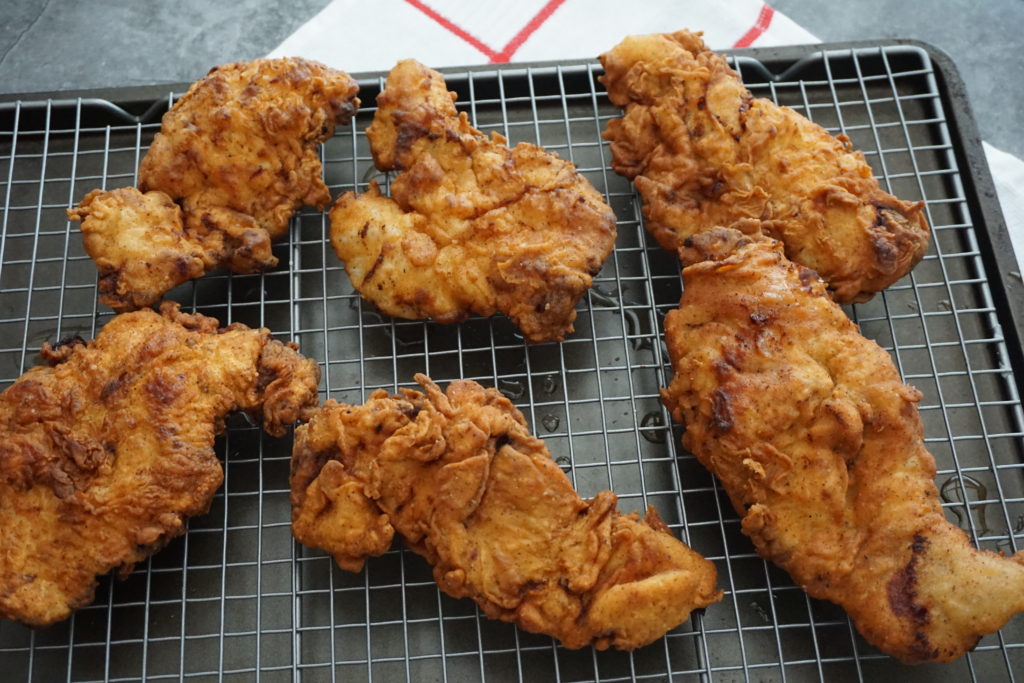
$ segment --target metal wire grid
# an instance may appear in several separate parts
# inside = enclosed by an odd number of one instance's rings
[[[1024,630],[1018,618],[956,664],[906,669],[857,637],[841,608],[810,599],[779,570],[758,559],[716,482],[679,443],[656,393],[670,375],[660,331],[663,315],[678,303],[678,262],[646,236],[633,188],[609,169],[610,154],[599,133],[618,112],[606,102],[595,65],[456,72],[447,77],[477,128],[545,146],[574,162],[605,196],[620,219],[617,248],[579,308],[577,331],[563,343],[526,346],[505,318],[473,319],[457,327],[382,318],[356,295],[326,242],[326,216],[302,211],[289,238],[275,248],[281,266],[259,276],[212,275],[174,291],[174,298],[203,313],[268,327],[322,363],[322,395],[359,403],[374,389],[409,385],[413,372],[424,371],[440,382],[462,377],[500,388],[514,400],[584,497],[612,487],[625,511],[654,505],[673,529],[716,564],[727,598],[658,642],[632,653],[565,650],[550,640],[481,617],[473,602],[440,595],[423,560],[399,546],[357,574],[342,573],[324,553],[299,547],[291,540],[287,480],[291,440],[268,438],[238,417],[217,446],[225,464],[225,483],[208,515],[191,520],[190,530],[121,582],[103,579],[95,601],[62,624],[36,631],[0,622],[0,667],[15,680],[247,679],[508,680],[818,679],[867,680],[896,673],[910,679],[942,675],[984,680],[1012,679],[1024,673]],[[988,549],[1016,550],[1024,540],[1021,407],[980,256],[932,64],[925,52],[914,47],[821,52],[789,66],[741,59],[736,64],[754,93],[790,105],[834,132],[846,132],[894,194],[926,200],[935,246],[914,273],[872,301],[849,310],[865,332],[891,352],[905,378],[924,392],[921,410],[949,517]],[[0,148],[4,204],[0,253],[0,379],[5,387],[34,362],[40,343],[77,333],[90,338],[111,315],[96,304],[95,270],[62,212],[92,188],[134,184],[136,167],[158,124],[128,122],[106,103],[22,103],[9,110]],[[374,170],[364,134],[382,79],[363,82],[364,109],[322,149],[331,193],[364,188]]]

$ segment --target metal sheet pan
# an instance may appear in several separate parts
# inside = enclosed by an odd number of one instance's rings
[[[499,388],[515,401],[584,497],[611,487],[626,510],[655,506],[675,532],[718,565],[726,598],[661,640],[632,653],[565,650],[550,640],[483,618],[472,602],[440,595],[425,562],[399,545],[358,574],[341,572],[326,554],[298,546],[291,538],[287,479],[291,440],[268,438],[238,417],[218,444],[226,481],[209,514],[191,521],[190,530],[122,581],[104,578],[94,603],[61,624],[39,631],[0,621],[0,667],[7,680],[253,679],[504,680],[870,680],[897,675],[912,680],[943,676],[989,681],[1024,677],[1024,621],[1019,617],[956,664],[906,668],[864,643],[839,607],[808,598],[785,574],[757,557],[715,480],[682,448],[657,393],[671,374],[661,336],[663,315],[677,304],[681,289],[677,260],[647,237],[633,186],[610,169],[610,153],[599,133],[618,112],[604,95],[597,63],[580,63],[445,70],[448,82],[477,128],[545,146],[574,162],[605,196],[619,217],[617,248],[579,307],[578,329],[561,344],[525,345],[506,318],[474,319],[456,327],[383,318],[357,296],[326,241],[326,215],[308,209],[297,216],[289,237],[274,248],[281,265],[261,275],[214,274],[176,289],[170,296],[205,314],[270,328],[278,338],[296,341],[323,366],[322,396],[361,403],[373,389],[411,385],[413,373],[424,370],[439,382],[465,377]],[[1020,327],[1022,299],[1005,254],[1008,245],[959,80],[947,58],[916,44],[878,43],[740,52],[734,62],[753,93],[787,104],[863,149],[884,187],[907,199],[924,199],[935,237],[929,254],[913,273],[872,301],[847,309],[865,332],[890,352],[907,382],[923,390],[922,413],[948,515],[985,548],[1014,551],[1024,546]],[[136,168],[178,87],[10,98],[0,105],[0,387],[37,362],[40,343],[77,334],[90,338],[112,313],[96,302],[96,272],[64,210],[93,188],[134,184]],[[364,132],[384,75],[362,77],[363,110],[323,146],[324,173],[333,193],[364,188],[374,172]]]

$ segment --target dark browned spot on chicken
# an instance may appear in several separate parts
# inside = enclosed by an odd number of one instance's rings
[[[875,221],[875,225],[879,227],[885,227],[890,223],[889,214],[897,211],[896,207],[877,200],[871,200],[871,204],[874,206],[876,214]]]
[[[340,104],[334,104],[335,116],[335,120],[342,125],[347,124],[355,113],[360,103],[357,97],[350,99],[342,100]],[[324,130],[322,137],[326,137],[328,131]]]
[[[718,388],[713,391],[711,395],[712,411],[712,425],[717,431],[724,432],[731,430],[733,426],[733,420],[730,402],[731,397],[724,389]]]
[[[120,270],[107,273],[101,274],[98,284],[99,292],[104,295],[112,295],[116,296],[118,285],[120,278]]]
[[[911,557],[903,568],[894,573],[887,586],[888,600],[894,616],[908,617],[918,628],[915,633],[915,640],[910,646],[915,655],[923,660],[934,659],[938,654],[937,649],[933,648],[920,628],[931,621],[931,616],[926,606],[916,603],[917,591],[917,566],[928,545],[927,539],[919,534],[915,534],[911,546]]]
[[[911,557],[907,564],[893,575],[888,584],[888,597],[891,609],[898,616],[909,616],[918,624],[928,623],[929,618],[927,609],[914,603],[916,596],[916,570],[920,557],[925,551],[927,544],[927,540],[919,534],[915,534],[911,547]]]
[[[369,227],[370,223],[367,220],[362,226],[359,232],[360,239],[365,239],[368,232]]]
[[[144,384],[144,389],[156,402],[168,405],[174,401],[182,392],[184,388],[181,376],[169,376],[161,374],[156,374]]]
[[[816,271],[802,266],[797,266],[799,280],[808,291],[812,291],[812,285],[820,279]]]
[[[876,258],[877,263],[880,268],[886,271],[892,270],[900,261],[900,250],[898,244],[892,240],[890,235],[874,233],[871,238],[871,245]]]
[[[723,382],[738,369],[738,357],[736,356],[734,347],[723,350],[722,358],[715,359],[712,363],[712,369],[718,382]]]
[[[82,438],[72,433],[70,429],[54,429],[50,434],[57,448],[69,457],[71,462],[65,464],[65,471],[75,480],[75,475],[93,471],[108,457],[108,453],[99,443],[87,438]],[[85,488],[83,485],[78,488]],[[69,467],[73,463],[74,467]]]
[[[422,410],[421,406],[408,403],[402,403],[400,407],[403,414],[411,421],[415,421]]]
[[[338,459],[339,450],[336,446],[316,451],[304,450],[291,459],[290,476],[293,483],[293,489],[304,491],[308,486],[318,475],[328,461],[334,459]]]
[[[100,400],[105,403],[110,401],[115,396],[119,393],[121,389],[125,386],[126,382],[127,373],[121,373],[118,377],[106,383],[103,387],[100,393]]]
[[[770,323],[774,318],[772,315],[758,311],[756,311],[749,314],[749,318],[751,322],[758,326],[764,326]]]
[[[931,646],[926,634],[921,631],[915,631],[915,637],[914,642],[910,644],[910,649],[919,660],[924,661],[935,660],[939,655],[939,650]]]
[[[521,585],[517,587],[517,591],[521,596],[533,591],[546,585],[548,581],[544,581],[531,579],[524,581]]]
[[[901,224],[903,215],[898,208],[873,199],[871,203],[876,211],[875,226],[884,230],[872,233],[871,245],[880,266],[888,270],[895,268],[899,264],[901,251],[900,242],[906,243],[908,236],[899,234],[898,228]],[[893,239],[895,233],[897,240]]]
[[[395,151],[394,155],[396,168],[402,169],[397,160],[401,156],[419,139],[429,134],[429,129],[421,124],[414,121],[409,120],[403,116],[401,111],[396,111],[393,119],[399,121],[396,127],[396,134]]]
[[[385,256],[386,244],[379,253],[373,265],[367,273],[363,280],[363,284],[365,284],[371,280],[378,267],[383,263]]]
[[[44,361],[51,366],[55,366],[67,360],[74,352],[78,347],[85,346],[86,342],[79,335],[73,335],[57,342],[57,344],[52,346],[47,343],[44,344],[40,351],[40,355]]]
[[[265,391],[268,386],[280,376],[276,368],[271,364],[261,362],[258,369],[257,390],[261,393]]]

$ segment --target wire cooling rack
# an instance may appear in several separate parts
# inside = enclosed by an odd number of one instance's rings
[[[617,247],[579,307],[576,331],[560,344],[526,345],[506,318],[472,319],[456,327],[384,318],[360,300],[327,243],[325,215],[301,211],[287,240],[274,247],[281,265],[259,276],[215,274],[175,290],[171,297],[222,321],[269,327],[278,338],[294,340],[323,367],[322,396],[361,403],[373,389],[410,385],[414,373],[423,370],[442,383],[461,377],[498,387],[515,401],[584,497],[611,487],[626,511],[654,505],[676,533],[717,564],[725,598],[664,638],[633,653],[564,650],[550,639],[483,618],[471,601],[440,595],[423,560],[399,545],[356,575],[340,571],[325,553],[300,547],[291,539],[288,476],[291,438],[272,439],[237,417],[218,444],[226,479],[208,514],[191,520],[189,533],[138,567],[124,582],[103,578],[94,603],[57,626],[35,630],[0,621],[0,670],[6,680],[252,679],[465,681],[470,680],[871,680],[898,675],[911,681],[939,676],[988,681],[1024,677],[1024,621],[1019,617],[956,664],[906,668],[863,642],[839,607],[808,598],[784,573],[758,558],[720,488],[692,456],[682,451],[657,392],[671,374],[661,336],[663,315],[677,304],[681,289],[677,262],[646,235],[633,186],[610,170],[610,151],[599,135],[616,111],[604,96],[597,64],[450,71],[447,80],[477,128],[545,146],[575,164],[605,196],[619,218]],[[963,143],[946,113],[947,76],[920,47],[887,45],[736,59],[735,64],[754,93],[787,104],[831,130],[848,134],[889,189],[903,198],[925,200],[934,238],[930,253],[911,275],[868,303],[849,310],[867,335],[889,350],[906,380],[924,392],[921,410],[948,517],[986,549],[1012,551],[1024,546],[1022,420],[1014,329],[998,308],[1000,276],[987,265],[978,198],[956,162]],[[96,303],[96,272],[64,210],[93,188],[133,185],[135,170],[173,97],[124,92],[104,99],[28,100],[0,106],[0,194],[4,206],[0,252],[0,381],[4,387],[37,361],[40,343],[77,334],[90,338],[112,313]],[[365,186],[374,173],[365,135],[382,78],[362,79],[364,108],[323,147],[325,174],[333,194]]]

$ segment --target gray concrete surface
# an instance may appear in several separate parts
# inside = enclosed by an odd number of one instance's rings
[[[197,0],[0,0],[0,92],[27,92],[183,82],[195,80],[215,64],[242,59],[251,59],[264,55],[326,5],[330,0],[233,0],[227,3]]]
[[[0,9],[0,92],[9,93],[191,81],[212,65],[236,59],[251,59],[269,51],[330,0],[240,0],[220,3],[203,0],[3,0]],[[824,3],[819,0],[773,0],[772,5],[827,42],[888,37],[910,37],[930,42],[952,55],[965,80],[983,139],[1024,158],[1024,142],[1020,133],[1024,119],[1024,0],[849,0],[839,3]]]
[[[1024,156],[1024,0],[849,0],[825,3],[815,0],[773,0],[770,4],[824,41],[842,41],[878,38],[912,38],[933,44],[951,56],[965,82],[973,111],[983,139],[1019,157]]]

